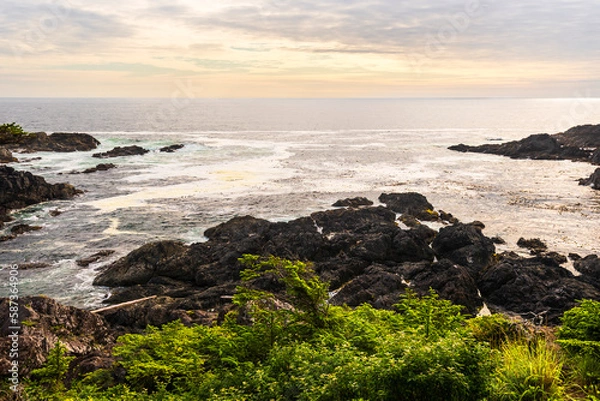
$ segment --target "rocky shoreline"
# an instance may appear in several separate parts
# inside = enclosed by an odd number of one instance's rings
[[[240,283],[242,266],[238,259],[246,253],[311,262],[322,280],[330,282],[331,304],[354,306],[368,303],[377,308],[391,309],[408,288],[422,295],[433,289],[443,298],[462,306],[465,314],[476,315],[483,309],[551,325],[558,324],[563,312],[574,307],[579,299],[600,300],[600,259],[595,255],[569,255],[577,275],[564,268],[568,257],[547,250],[544,244],[534,239],[518,241],[531,250],[531,256],[524,257],[511,252],[498,253],[495,244],[503,240],[485,236],[485,224],[477,221],[462,223],[450,213],[438,210],[422,195],[414,192],[381,194],[378,205],[366,198],[340,199],[333,208],[281,223],[242,215],[204,231],[208,241],[188,245],[177,241],[150,242],[101,269],[93,285],[110,287],[112,295],[106,302],[110,306],[144,298],[142,301],[95,313],[61,305],[48,297],[23,297],[19,303],[24,354],[23,364],[29,370],[41,367],[56,340],[61,340],[75,359],[69,373],[74,376],[113,364],[108,352],[120,334],[143,331],[148,325],[160,326],[173,320],[180,320],[183,324],[214,324],[235,306],[230,301]],[[517,158],[585,161],[596,165],[600,146],[600,126],[583,126],[552,136],[543,134],[506,144],[484,145],[480,147],[459,145],[452,150],[494,153]],[[49,184],[42,178],[7,166],[0,166],[0,228],[11,210],[53,199],[69,199],[81,192],[69,184]],[[11,363],[6,358],[10,346],[8,321],[0,326],[0,369]],[[276,280],[267,276],[251,283],[256,288],[277,294],[284,290]],[[36,137],[29,149],[64,149],[67,146],[39,145],[56,134]],[[83,267],[110,255],[109,251],[78,260]],[[598,169],[585,184],[599,190]],[[74,148],[96,142],[75,135]],[[0,300],[0,313],[8,316],[9,300]],[[11,148],[24,152],[23,144],[7,147],[3,155],[8,160]],[[106,170],[109,164],[98,165],[94,171]],[[184,145],[175,145],[164,152],[172,152]],[[65,141],[65,133],[54,138]]]
[[[600,165],[600,125],[583,125],[571,128],[564,132],[551,135],[545,133],[532,135],[521,140],[498,144],[488,144],[477,146],[472,146],[461,144],[448,147],[451,151],[485,153],[505,156],[515,159],[554,160],[567,160],[590,163],[594,165]],[[600,189],[599,177],[600,173],[598,169],[590,178],[579,180],[580,185],[588,185],[595,189]]]

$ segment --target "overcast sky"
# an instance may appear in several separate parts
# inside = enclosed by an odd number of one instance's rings
[[[0,9],[0,97],[170,97],[455,97],[478,96],[565,97],[600,97],[600,3],[596,0],[508,0],[412,0],[319,0],[211,0],[106,0],[95,2],[80,0],[1,0]]]

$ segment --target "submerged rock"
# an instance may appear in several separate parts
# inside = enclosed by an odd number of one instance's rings
[[[580,185],[590,186],[594,189],[599,190],[600,188],[600,168],[597,168],[594,172],[589,178],[585,179],[580,179],[579,182]]]
[[[83,174],[87,174],[94,173],[100,171],[105,171],[116,168],[116,167],[117,166],[112,163],[101,163],[92,168],[87,169],[82,172]]]
[[[148,150],[136,145],[121,147],[116,147],[109,151],[101,153],[96,153],[92,155],[92,157],[99,158],[108,158],[126,156],[143,155],[149,152]]]
[[[517,246],[528,249],[533,253],[538,253],[545,252],[547,249],[547,245],[542,241],[538,238],[528,239],[523,238],[519,238],[517,242]]]
[[[79,259],[76,260],[77,265],[82,267],[86,267],[93,263],[95,263],[114,254],[116,252],[113,250],[107,249],[109,250],[102,250],[88,257]]]
[[[177,150],[181,149],[186,145],[180,144],[172,144],[174,145],[166,146],[164,147],[159,149],[160,152],[172,153],[176,151]]]

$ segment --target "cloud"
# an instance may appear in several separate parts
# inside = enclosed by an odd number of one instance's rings
[[[56,70],[79,71],[92,71],[115,72],[127,72],[135,76],[148,76],[170,74],[192,74],[195,72],[169,68],[161,67],[149,64],[137,63],[127,63],[111,62],[113,63],[95,64],[82,64],[60,65],[52,67],[51,69]]]

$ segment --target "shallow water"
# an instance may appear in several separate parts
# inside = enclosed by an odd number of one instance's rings
[[[476,144],[518,139],[535,132],[532,125],[552,126],[552,120],[544,114],[568,108],[569,102],[530,101],[492,102],[485,107],[476,101],[354,102],[303,103],[225,102],[215,104],[200,102],[204,115],[208,104],[216,110],[210,119],[194,117],[181,124],[179,118],[155,131],[148,130],[135,115],[116,115],[120,130],[111,130],[115,121],[105,119],[107,112],[119,109],[110,101],[95,103],[96,114],[69,115],[64,102],[14,103],[3,100],[0,119],[24,121],[40,106],[45,112],[35,120],[51,119],[49,108],[68,114],[56,118],[54,130],[30,121],[34,128],[50,131],[87,131],[103,142],[99,150],[66,154],[44,153],[18,156],[22,159],[42,157],[13,166],[45,177],[50,182],[69,182],[87,192],[73,200],[51,202],[16,212],[16,223],[42,225],[43,229],[0,244],[0,266],[29,262],[48,262],[51,268],[21,271],[21,295],[44,294],[76,306],[96,307],[107,294],[107,289],[90,286],[97,269],[147,242],[162,239],[178,239],[188,243],[204,240],[203,230],[238,215],[251,215],[273,220],[288,220],[327,208],[339,198],[364,195],[375,201],[382,192],[416,191],[424,194],[435,207],[455,215],[462,221],[480,220],[485,223],[487,236],[499,235],[509,243],[500,250],[518,250],[515,244],[519,237],[539,237],[548,243],[550,249],[563,253],[576,252],[583,256],[600,252],[600,192],[577,185],[576,179],[589,176],[595,168],[587,164],[558,161],[513,160],[491,155],[457,153],[446,148],[460,142]],[[92,158],[91,154],[134,143],[152,150],[148,155],[103,160]],[[78,267],[74,261],[103,249],[116,249],[115,255],[87,268]],[[92,174],[67,174],[110,161],[118,168]],[[187,146],[174,153],[159,153],[159,147],[180,142]],[[517,109],[530,114],[503,123],[501,116],[517,115]],[[48,213],[55,208],[63,212],[55,218]],[[6,283],[6,270],[0,272],[0,283]],[[318,115],[319,104],[331,114]],[[7,295],[7,287],[0,286],[0,296]],[[274,120],[266,117],[275,112],[281,114]],[[341,113],[348,105],[354,113]],[[243,121],[253,109],[253,119]],[[491,118],[482,118],[484,109]],[[458,120],[473,115],[465,123]],[[144,108],[132,102],[131,108]],[[589,101],[595,108],[600,101]]]

